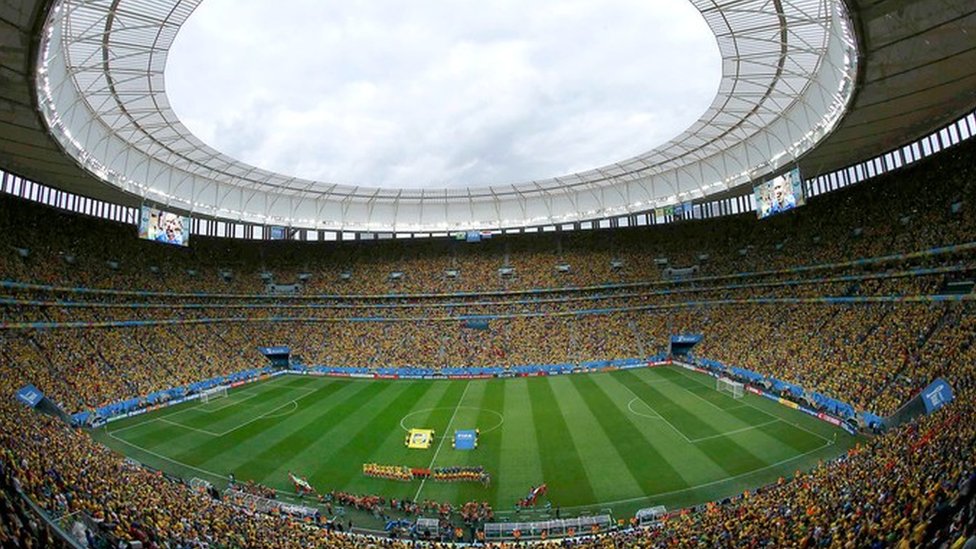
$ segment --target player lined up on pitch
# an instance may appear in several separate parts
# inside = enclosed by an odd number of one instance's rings
[[[431,472],[431,479],[438,482],[479,482],[484,486],[490,485],[491,481],[491,475],[485,470],[483,466],[455,466],[453,467],[443,467],[433,468]]]
[[[363,474],[368,477],[402,481],[411,481],[415,478],[412,471],[409,467],[400,465],[382,465],[374,463],[368,463],[363,465]]]

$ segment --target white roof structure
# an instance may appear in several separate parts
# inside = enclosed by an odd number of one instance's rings
[[[797,159],[827,137],[845,113],[854,93],[859,55],[845,5],[841,0],[692,0],[715,35],[723,59],[720,89],[706,113],[680,136],[644,154],[583,172],[521,183],[454,189],[389,189],[301,179],[259,169],[214,150],[192,134],[175,115],[166,96],[164,73],[168,51],[180,28],[202,0],[57,0],[47,14],[37,60],[36,101],[50,135],[86,172],[119,189],[152,202],[204,216],[248,222],[330,230],[412,232],[503,228],[566,223],[634,213],[714,195],[797,164]]]

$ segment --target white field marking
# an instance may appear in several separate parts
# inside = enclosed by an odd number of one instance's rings
[[[764,414],[778,419],[784,423],[806,432],[826,442],[831,443],[832,441],[821,435],[801,426],[797,422],[789,421],[781,417],[777,414],[774,414],[761,409],[749,403],[742,399],[742,405],[747,406]],[[679,371],[679,373],[688,377],[685,373]]]
[[[193,427],[177,422],[164,418],[158,418],[145,423],[149,423],[153,421],[157,421],[165,423],[185,429],[215,437],[219,436],[218,434],[211,431],[200,429]]]
[[[229,480],[228,476],[219,474],[212,471],[193,466],[158,453],[121,438],[117,437],[112,433],[108,433],[110,437],[121,443],[162,460],[169,462],[181,467],[193,470],[216,479],[225,480]],[[293,501],[296,499],[293,493],[286,490],[274,489],[274,491],[285,496]]]
[[[692,440],[693,443],[696,443],[725,436],[749,431],[761,427],[783,421],[777,417],[772,420],[764,423],[749,426],[713,435],[697,438]]]
[[[256,421],[263,419],[275,418],[290,414],[297,410],[298,405],[297,401],[302,399],[315,392],[315,389],[302,388],[306,393],[298,398],[282,404],[241,424],[231,428],[223,432],[218,433],[189,426],[179,422],[166,419],[170,416],[154,418],[141,423],[111,432],[116,433],[136,426],[141,425],[155,421],[160,421],[214,437],[222,437],[247,425]],[[288,405],[294,408],[286,413],[275,413]]]
[[[598,502],[587,505],[581,505],[562,508],[568,510],[608,506],[639,501],[648,500],[659,497],[682,493],[730,481],[769,469],[774,468],[807,456],[834,444],[834,441],[828,440],[824,445],[806,452],[757,469],[734,476],[671,491],[606,502]],[[115,431],[107,432],[108,435],[119,442],[160,459],[188,469],[196,471],[217,479],[229,480],[229,477],[208,470],[193,466],[158,453],[116,436]],[[290,496],[291,492],[275,489],[278,493]],[[150,422],[142,422],[141,425]]]
[[[829,443],[832,443],[832,441],[821,435],[801,426],[797,422],[793,422],[785,420],[780,417],[780,420],[789,425],[796,428],[804,431],[816,437]]]
[[[663,421],[673,430],[687,442],[692,444],[692,440],[688,437],[668,420],[664,416],[635,393],[627,386],[625,384],[621,383],[624,388],[633,395],[634,398],[644,404],[649,409],[659,416],[659,418]]]
[[[206,404],[197,401],[193,404],[174,411],[164,410],[160,410],[161,415],[151,418],[141,418],[145,421],[139,421],[128,426],[116,429],[110,431],[108,427],[111,423],[105,426],[106,433],[119,433],[154,422],[175,416],[190,410],[206,411],[199,408]],[[189,428],[188,426],[172,421],[166,421],[169,423]],[[261,391],[251,396],[251,397],[260,395]],[[277,380],[271,380],[267,383],[270,383]],[[208,434],[216,435],[212,433],[208,432]]]
[[[163,418],[161,417],[151,419],[141,418],[145,421],[140,421],[122,428],[111,430],[108,429],[108,424],[104,427],[106,433],[110,434],[114,433],[118,433],[139,427],[146,425],[155,421]]]
[[[658,415],[651,415],[639,412],[633,409],[632,404],[641,400],[635,397],[629,401],[627,407],[630,412],[636,415],[650,419],[664,419]]]
[[[287,402],[264,413],[241,424],[227,430],[216,436],[222,437],[259,420],[269,417],[280,417],[271,415],[286,406],[293,405],[297,406],[297,402],[316,392],[316,389],[302,389],[309,392],[291,401]]]
[[[289,404],[294,405],[289,411],[272,414],[270,413],[264,415],[263,419],[282,417],[291,414],[298,409],[297,401],[293,400]]]
[[[249,398],[260,395],[264,393],[264,389],[279,381],[287,379],[291,376],[285,375],[261,382],[254,382],[260,385],[250,384],[246,387],[235,389],[228,389],[228,399],[232,398],[231,395],[250,394],[243,392],[252,389],[262,389],[250,396]],[[200,401],[198,397],[193,404],[165,414],[159,417],[170,417],[192,410],[208,413],[212,413],[212,411],[203,410],[202,407],[208,404]],[[247,399],[243,399],[235,402],[242,402]],[[229,404],[223,407],[227,407],[233,404]],[[222,407],[217,410],[224,409]]]
[[[481,434],[486,434],[500,428],[504,422],[504,415],[494,410],[486,409],[470,406],[461,406],[457,409],[468,409],[475,410],[479,412],[488,412],[496,415],[500,421],[495,425],[487,429],[481,430]],[[404,423],[406,419],[414,415],[431,412],[439,410],[453,409],[449,407],[437,407],[433,408],[427,408],[411,412],[402,417],[400,421],[400,426],[405,432],[409,432],[411,430]]]
[[[251,394],[249,393],[241,393],[239,392],[234,394],[234,396],[243,395],[247,395],[243,399],[235,400],[229,395],[225,398],[228,402],[220,406],[210,408],[205,406],[210,403],[202,403],[195,408],[201,412],[211,414],[222,410],[229,407],[238,405],[263,393],[261,392]]]
[[[616,505],[620,504],[652,499],[687,492],[733,480],[766,470],[774,468],[807,456],[834,444],[834,442],[829,440],[819,447],[804,453],[796,455],[772,464],[737,475],[716,480],[688,487],[681,489],[618,500],[606,502],[600,502],[589,505],[581,505],[569,507],[562,507],[564,511],[568,510]]]
[[[472,382],[468,381],[460,398],[454,409],[454,412],[450,419],[448,424],[429,465],[428,469],[432,468],[443,445],[445,440],[449,437],[450,429],[452,424],[468,390]],[[417,502],[427,480],[425,477],[422,481],[413,501]]]
[[[162,460],[172,463],[178,466],[190,469],[221,480],[230,480],[227,476],[218,474],[211,471],[199,468],[171,458],[148,449],[116,436],[114,432],[109,432],[108,435],[115,440],[121,443]]]
[[[716,409],[720,411],[725,412],[732,408],[723,408],[717,405],[688,388],[684,387],[679,384],[674,383],[679,387],[688,393],[701,400]],[[685,373],[679,371],[678,373],[687,379],[693,379],[683,374]],[[691,380],[697,383],[697,380]],[[704,383],[701,386],[705,387]],[[736,407],[741,407],[741,404]]]

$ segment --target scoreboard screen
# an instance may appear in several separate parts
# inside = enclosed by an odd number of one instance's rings
[[[803,190],[803,183],[798,167],[793,170],[765,182],[759,184],[754,187],[754,196],[758,218],[761,219],[790,210],[805,204],[805,196]]]

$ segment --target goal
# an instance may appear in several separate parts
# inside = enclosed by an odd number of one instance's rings
[[[203,403],[207,403],[213,400],[218,398],[227,397],[228,393],[227,390],[227,386],[223,385],[206,390],[200,394],[200,401]]]
[[[740,382],[737,382],[725,377],[720,377],[716,379],[716,390],[719,392],[725,392],[730,394],[733,398],[738,399],[743,397],[744,393],[744,384]]]

